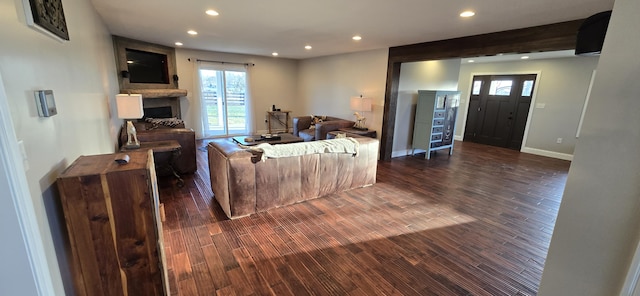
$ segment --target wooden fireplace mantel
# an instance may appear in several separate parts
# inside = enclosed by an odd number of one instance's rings
[[[141,94],[143,99],[148,98],[156,98],[177,97],[182,97],[187,96],[187,90],[183,89],[122,89],[120,92],[123,94]]]
[[[187,96],[187,90],[181,89],[121,89],[119,93],[126,94],[141,94],[143,99],[143,108],[148,109],[148,108],[171,107],[171,116],[181,119],[182,118],[180,104],[180,97],[184,97]]]

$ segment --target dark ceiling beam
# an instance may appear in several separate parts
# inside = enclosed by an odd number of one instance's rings
[[[381,159],[390,161],[393,144],[393,136],[395,128],[396,111],[401,64],[407,62],[415,62],[469,57],[490,56],[501,54],[539,52],[575,49],[576,37],[579,27],[585,19],[571,21],[520,29],[457,38],[395,47],[389,49],[386,89],[381,140]]]

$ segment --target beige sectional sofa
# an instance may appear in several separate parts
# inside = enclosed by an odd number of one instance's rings
[[[271,158],[261,161],[259,156],[227,139],[218,139],[208,143],[208,154],[211,185],[215,198],[228,217],[232,219],[275,208],[351,189],[375,184],[379,142],[374,138],[356,138],[358,149],[357,156],[343,153],[321,153],[279,158]]]

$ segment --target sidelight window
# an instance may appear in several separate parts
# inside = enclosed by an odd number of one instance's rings
[[[523,86],[521,96],[526,97],[530,97],[532,94],[534,80],[526,80],[523,82]]]
[[[481,80],[477,80],[473,82],[472,95],[479,95],[481,90],[482,82]]]

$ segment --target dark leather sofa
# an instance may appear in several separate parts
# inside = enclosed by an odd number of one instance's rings
[[[311,128],[312,124],[312,116],[293,117],[293,135],[299,137],[303,138],[305,142],[310,141],[327,139],[327,133],[342,128],[354,127],[355,122],[335,117],[326,116],[323,121],[314,125],[314,128]]]
[[[357,138],[359,148],[358,155],[332,153],[316,154],[278,158],[269,158],[264,161],[256,160],[255,155],[227,139],[218,139],[208,143],[208,152],[211,186],[215,198],[227,216],[232,219],[278,207],[296,203],[338,192],[374,184],[376,180],[376,175],[379,141],[372,138]]]

